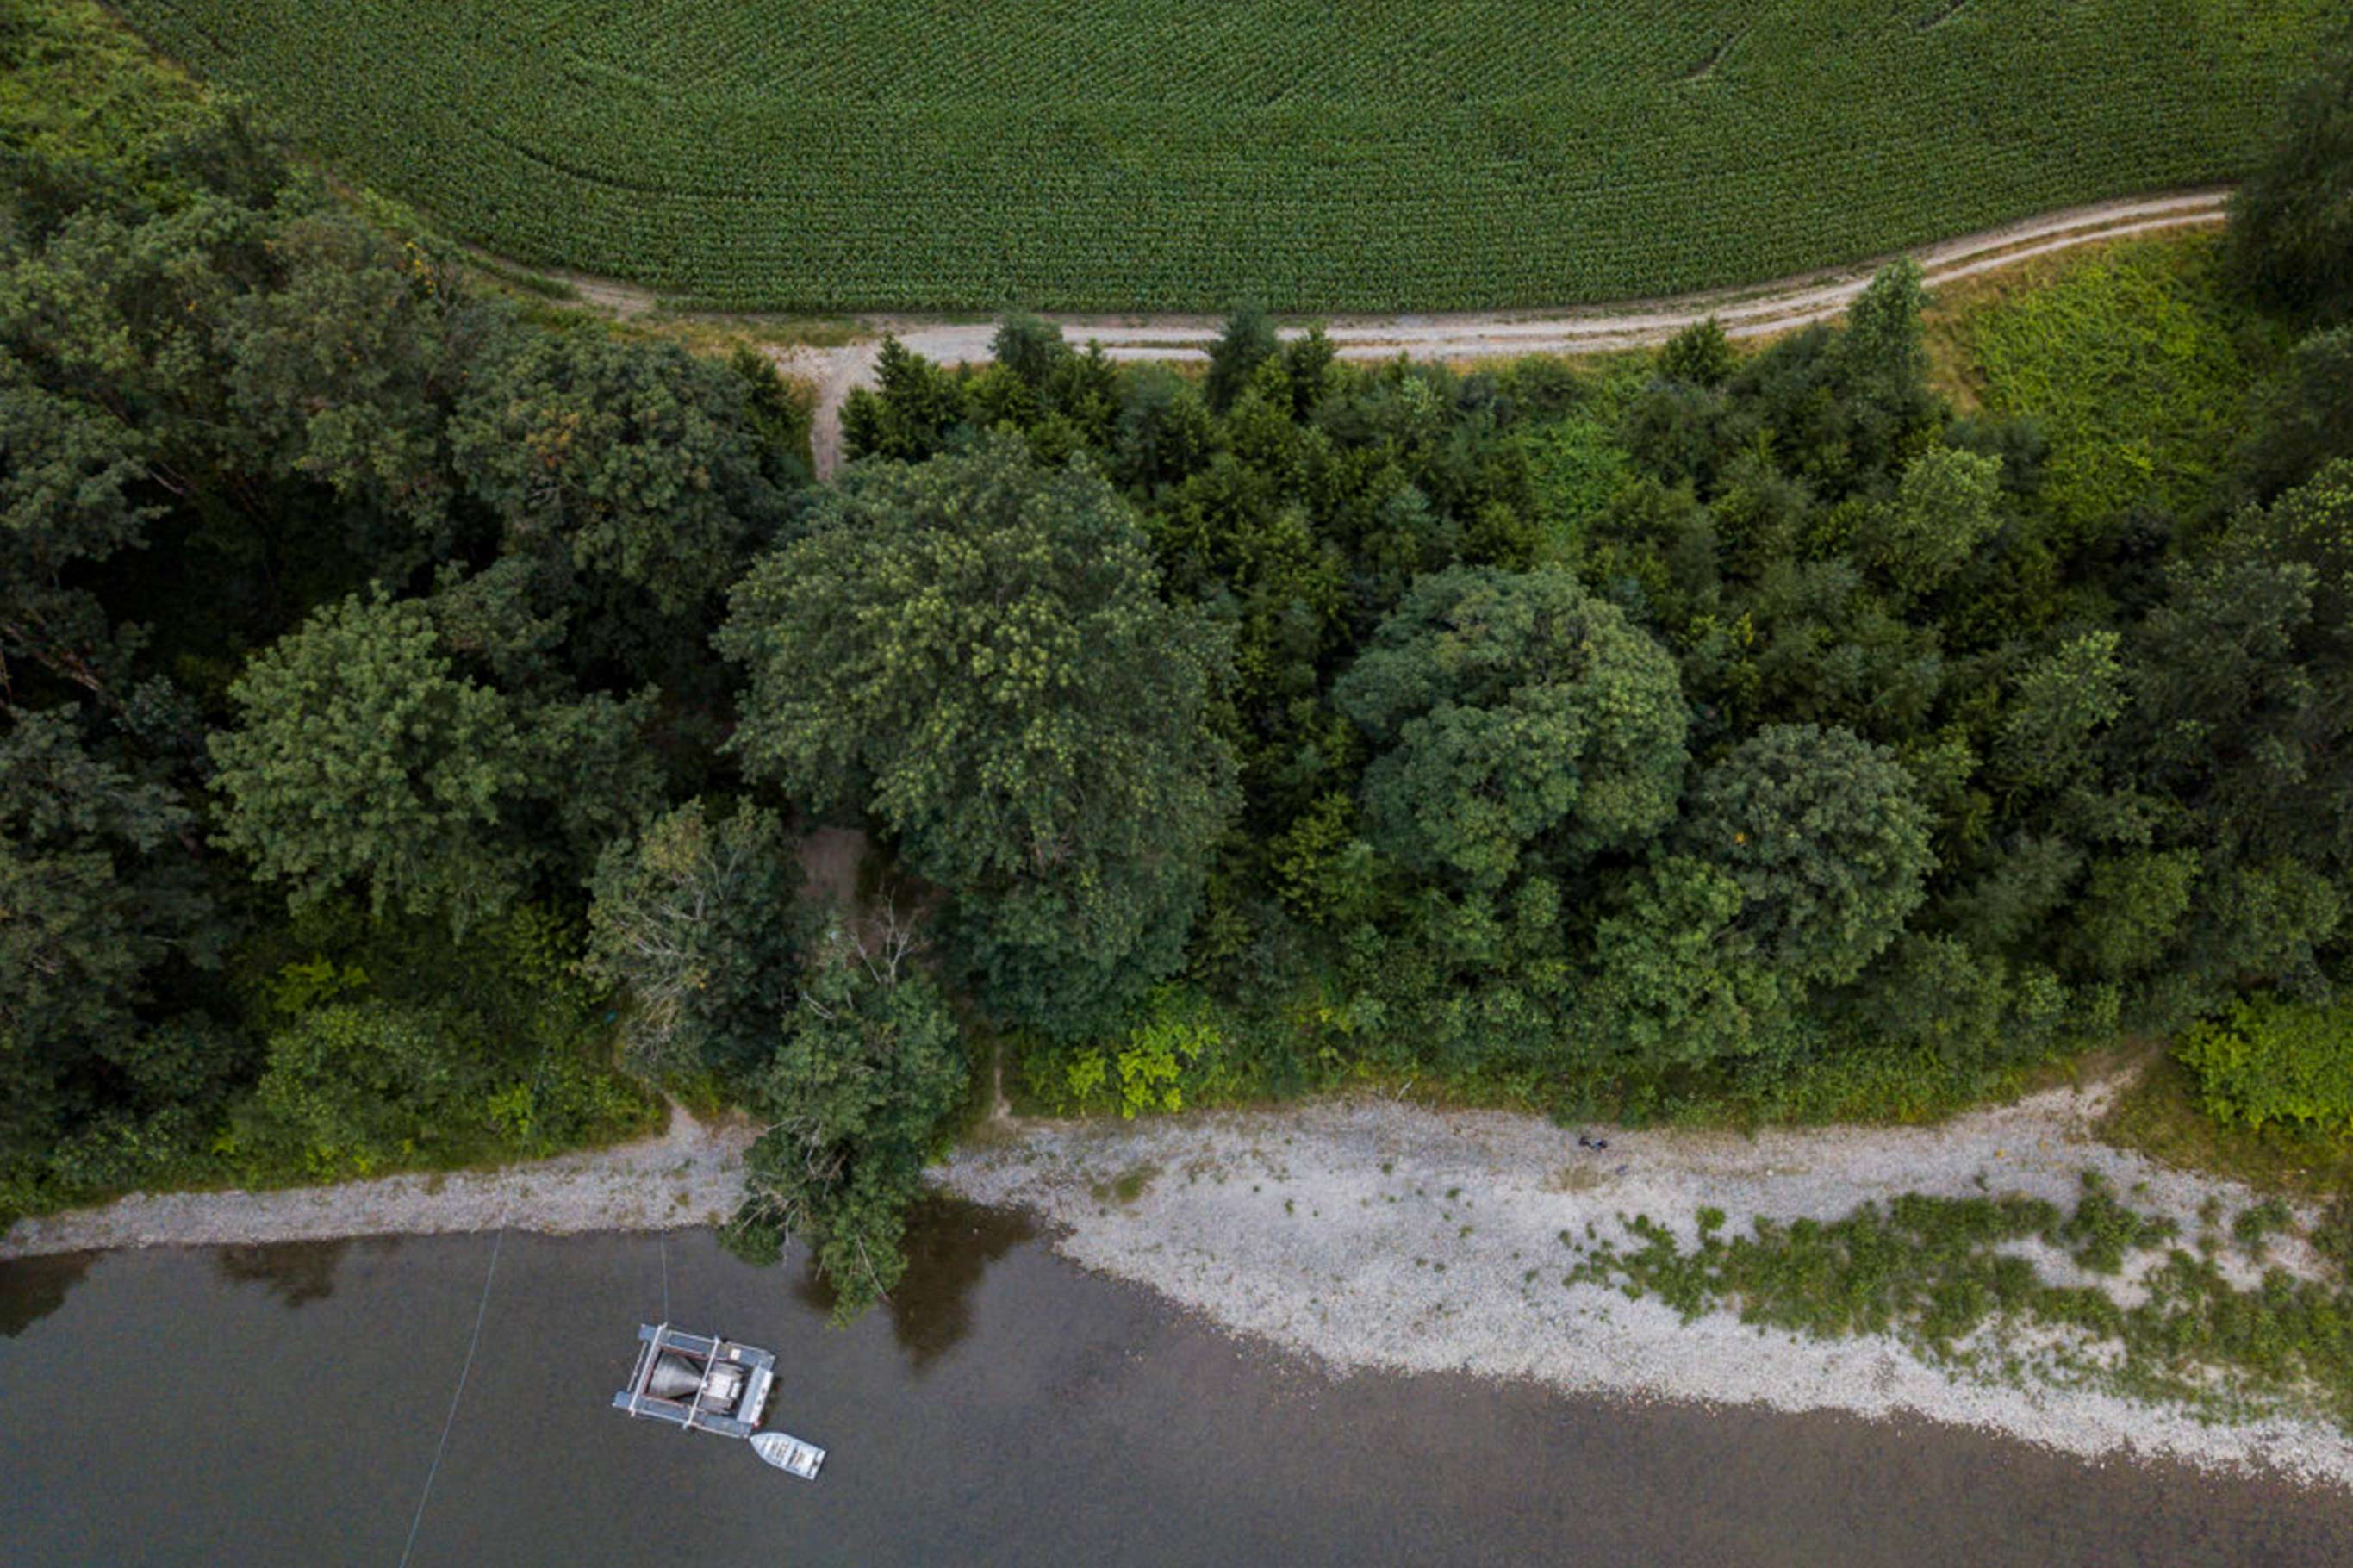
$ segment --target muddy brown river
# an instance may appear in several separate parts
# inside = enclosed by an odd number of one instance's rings
[[[1948,1426],[1577,1398],[1463,1377],[1326,1374],[1314,1364],[1225,1335],[1138,1289],[1090,1276],[1058,1258],[1017,1218],[945,1204],[926,1211],[901,1300],[844,1331],[828,1328],[824,1296],[794,1271],[745,1268],[701,1233],[551,1238],[521,1235],[91,1255],[0,1263],[0,1561],[19,1568],[59,1564],[524,1564],[1260,1563],[1858,1564],[2353,1563],[2353,1496],[2166,1464],[2089,1463]],[[764,1468],[742,1443],[627,1419],[607,1404],[630,1366],[637,1322],[664,1318],[776,1350],[781,1377],[768,1422],[831,1450],[816,1484]],[[499,1253],[473,1364],[441,1444],[495,1244]]]

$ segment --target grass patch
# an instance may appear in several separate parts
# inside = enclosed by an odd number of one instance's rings
[[[741,341],[766,346],[836,348],[873,341],[878,333],[852,318],[829,315],[746,314],[716,310],[702,302],[666,300],[658,308],[634,319],[637,326],[672,336],[692,348],[706,335],[714,342],[731,347]]]
[[[469,253],[465,263],[470,270],[495,283],[541,300],[557,302],[577,302],[581,298],[580,289],[569,282],[511,265],[492,257],[478,253]]]
[[[2234,1288],[2213,1261],[2179,1247],[2170,1220],[2137,1211],[2088,1172],[2082,1196],[2071,1212],[2042,1200],[2010,1195],[1951,1199],[1906,1195],[1831,1222],[1755,1220],[1751,1235],[1724,1236],[1702,1215],[1699,1241],[1686,1250],[1672,1229],[1644,1215],[1629,1222],[1635,1246],[1596,1245],[1564,1281],[1614,1286],[1633,1300],[1653,1296],[1689,1319],[1727,1310],[1753,1326],[1828,1340],[1864,1334],[1892,1335],[1928,1361],[1986,1382],[2096,1388],[2139,1399],[2179,1403],[2215,1419],[2279,1414],[2322,1418],[2353,1433],[2353,1292],[2343,1280],[2305,1280],[2273,1268],[2254,1289]],[[2088,1274],[2111,1277],[2136,1264],[2145,1297],[2127,1306],[2098,1287],[2047,1283],[2019,1247],[2035,1242],[2062,1251]]]
[[[672,310],[667,307],[628,318],[616,326],[624,335],[673,342],[691,352],[715,357],[730,353],[738,346],[838,348],[867,342],[875,334],[854,321],[837,317],[743,315]]]
[[[2119,244],[2048,269],[2031,265],[1948,306],[1936,329],[1948,386],[1990,416],[2031,417],[2050,443],[2042,501],[2063,538],[2089,538],[2132,509],[2154,505],[2179,519],[2193,519],[2207,503],[2245,426],[2249,392],[2285,347],[2277,328],[2259,322],[2222,285],[2215,237],[2204,235]]]
[[[1090,1191],[1099,1203],[1114,1204],[1124,1206],[1132,1205],[1147,1192],[1160,1173],[1160,1168],[1156,1163],[1145,1163],[1129,1168],[1110,1181],[1094,1184]]]
[[[0,145],[105,168],[134,168],[145,165],[153,151],[185,132],[209,94],[176,67],[158,58],[138,37],[90,0],[15,0],[0,9]]]

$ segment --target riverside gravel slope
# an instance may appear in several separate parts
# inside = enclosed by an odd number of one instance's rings
[[[2286,1418],[2229,1426],[2081,1388],[1983,1385],[1926,1363],[1892,1338],[1820,1342],[1757,1332],[1721,1311],[1685,1324],[1672,1309],[1599,1286],[1560,1283],[1577,1259],[1560,1236],[1624,1240],[1626,1218],[1645,1214],[1689,1239],[1701,1205],[1725,1209],[1736,1233],[1756,1216],[1838,1218],[1870,1198],[2015,1193],[2071,1203],[2087,1169],[2102,1173],[2139,1210],[2169,1214],[2192,1236],[2210,1197],[2224,1205],[2223,1224],[2257,1196],[2241,1185],[2174,1171],[2098,1142],[2090,1131],[2116,1086],[2052,1090],[1926,1128],[1836,1127],[1759,1132],[1604,1131],[1608,1151],[1580,1150],[1575,1132],[1534,1117],[1497,1111],[1441,1111],[1371,1097],[1126,1122],[997,1122],[993,1136],[936,1167],[933,1179],[958,1196],[1029,1210],[1057,1226],[1056,1247],[1082,1266],[1150,1287],[1224,1327],[1317,1359],[1334,1369],[1465,1372],[1586,1393],[1925,1417],[1986,1427],[2081,1455],[2163,1454],[2216,1467],[2270,1467],[2308,1480],[2353,1486],[2353,1441],[2333,1426]],[[751,1130],[738,1121],[707,1127],[675,1109],[668,1131],[637,1142],[492,1172],[400,1177],[305,1190],[136,1195],[103,1206],[21,1222],[0,1239],[0,1258],[101,1247],[255,1243],[510,1227],[548,1233],[671,1228],[712,1223],[734,1206]],[[2322,1267],[2302,1242],[2284,1240],[2272,1261],[2306,1277]],[[2034,1252],[2045,1277],[2082,1283],[2062,1256]]]
[[[733,1211],[743,1192],[743,1156],[754,1131],[740,1120],[705,1125],[674,1104],[665,1131],[630,1142],[481,1172],[403,1175],[308,1188],[133,1194],[102,1205],[21,1221],[0,1237],[0,1259],[59,1252],[152,1246],[266,1244],[385,1235],[486,1231],[505,1227],[552,1234],[681,1228],[718,1223]]]
[[[1687,1324],[1668,1306],[1596,1285],[1562,1285],[1577,1258],[1561,1236],[1622,1241],[1626,1218],[1646,1214],[1690,1241],[1698,1207],[1724,1208],[1736,1234],[1755,1216],[1838,1218],[1868,1198],[2017,1193],[2072,1204],[2086,1169],[2101,1172],[2139,1209],[2168,1213],[2192,1236],[2210,1195],[2233,1212],[2256,1199],[2248,1189],[2165,1169],[2094,1141],[2088,1128],[2109,1100],[2104,1088],[2053,1090],[1931,1128],[1835,1128],[1760,1133],[1607,1131],[1608,1151],[1580,1150],[1574,1133],[1533,1117],[1496,1112],[1441,1112],[1375,1100],[1325,1102],[1283,1111],[1056,1127],[957,1155],[942,1177],[968,1199],[1023,1206],[1064,1227],[1058,1247],[1082,1265],[1149,1286],[1226,1326],[1320,1358],[1335,1368],[1472,1373],[1585,1392],[1885,1415],[1906,1412],[2001,1431],[2079,1455],[2153,1452],[2211,1465],[2272,1467],[2311,1479],[2353,1485],[2353,1442],[2334,1426],[2293,1418],[2226,1426],[2079,1387],[1979,1385],[1923,1361],[1893,1338],[1817,1341],[1759,1332],[1721,1311]],[[2321,1267],[2300,1242],[2282,1247],[2274,1261],[2306,1276]],[[2082,1283],[2063,1257],[2035,1258],[2047,1278]]]

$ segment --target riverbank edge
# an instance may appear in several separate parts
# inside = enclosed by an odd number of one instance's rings
[[[1823,1341],[1749,1327],[1724,1310],[1687,1321],[1663,1302],[1566,1279],[1594,1241],[1629,1245],[1630,1219],[1643,1215],[1694,1245],[1702,1209],[1720,1209],[1736,1235],[1757,1218],[1831,1220],[1902,1195],[2035,1197],[2071,1208],[2091,1171],[2136,1210],[2173,1218],[2186,1245],[2265,1200],[2245,1184],[2167,1167],[2098,1141],[2096,1128],[2125,1080],[2042,1091],[1927,1127],[1838,1127],[1757,1131],[1592,1130],[1608,1147],[1587,1146],[1578,1131],[1509,1111],[1430,1110],[1371,1097],[1313,1102],[1285,1110],[1032,1127],[1022,1139],[963,1150],[937,1175],[959,1197],[1027,1211],[1054,1226],[1058,1249],[1084,1268],[1147,1287],[1227,1329],[1315,1359],[1331,1369],[1471,1373],[1584,1394],[1931,1420],[1989,1430],[2092,1460],[2158,1458],[2332,1487],[2353,1487],[2353,1437],[2328,1421],[2285,1415],[2227,1424],[2077,1384],[1972,1378],[1883,1335]],[[2254,1286],[2267,1267],[2322,1279],[2329,1265],[2298,1237],[2258,1258],[2225,1247],[2216,1261],[2236,1287]],[[2154,1253],[2114,1280],[2087,1277],[2056,1247],[2018,1243],[2044,1279],[2133,1298]],[[2310,1226],[2318,1211],[2291,1204],[2296,1224]],[[2013,1332],[1998,1349],[2037,1351]]]
[[[1672,1310],[1596,1285],[1563,1286],[1574,1237],[1621,1239],[1633,1215],[1687,1230],[1703,1205],[1725,1210],[1736,1229],[1757,1216],[1836,1218],[1866,1199],[2004,1192],[2065,1200],[2094,1169],[2140,1207],[2174,1215],[2191,1235],[2211,1201],[2233,1212],[2262,1196],[2239,1184],[2170,1169],[2095,1141],[2092,1130],[2118,1085],[2048,1090],[1928,1127],[1604,1133],[1607,1150],[1534,1116],[1493,1110],[1439,1110],[1368,1097],[1144,1121],[1006,1123],[932,1171],[944,1191],[1046,1220],[1057,1252],[1089,1270],[1145,1287],[1223,1329],[1311,1359],[1333,1372],[1466,1373],[1582,1394],[1921,1418],[1988,1429],[2091,1459],[2156,1457],[2353,1488],[2353,1441],[2332,1426],[2284,1418],[2231,1426],[2086,1389],[1972,1384],[1882,1337],[1821,1342],[1757,1331],[1717,1311],[1686,1324]],[[0,1238],[0,1259],[100,1249],[257,1244],[512,1228],[546,1234],[662,1230],[715,1224],[734,1208],[753,1129],[739,1121],[705,1124],[679,1110],[659,1136],[489,1172],[401,1176],[310,1189],[133,1195],[97,1207],[21,1221]],[[2324,1265],[2291,1240],[2270,1261],[2308,1276]]]
[[[649,1231],[718,1225],[735,1210],[742,1195],[744,1155],[757,1130],[739,1116],[704,1122],[673,1102],[666,1129],[645,1138],[487,1170],[409,1173],[310,1187],[135,1194],[96,1205],[21,1219],[0,1237],[0,1261],[57,1253],[166,1246],[259,1245],[383,1236],[484,1232],[508,1228],[555,1235],[606,1231]]]

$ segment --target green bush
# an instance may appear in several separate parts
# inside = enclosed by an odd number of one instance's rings
[[[2219,1120],[2257,1127],[2274,1121],[2292,1121],[2331,1131],[2353,1131],[2353,1000],[2324,1005],[2297,1004],[2275,997],[2255,997],[2235,1004],[2223,1019],[2205,1021],[2189,1029],[2177,1047],[2177,1055],[2198,1077],[2205,1109]]]
[[[1589,384],[1579,384],[1577,401],[1554,416],[1540,416],[1523,426],[1519,440],[1526,454],[1551,559],[1579,563],[1588,520],[1604,510],[1636,471],[1620,434],[1625,410],[1648,377],[1646,363],[1630,357]]]
[[[368,1175],[385,1164],[414,1156],[448,1129],[459,1100],[476,1089],[479,1068],[456,1049],[442,1018],[377,1000],[318,1006],[270,1038],[268,1064],[241,1131],[254,1148],[295,1161],[311,1176]]]
[[[73,1194],[96,1194],[125,1191],[166,1181],[201,1155],[202,1123],[188,1108],[173,1106],[141,1119],[115,1110],[101,1114],[56,1147],[49,1156],[46,1175],[53,1186]],[[0,1197],[0,1211],[5,1211],[6,1200]]]
[[[1230,1091],[1231,1075],[1219,1068],[1227,1043],[1222,1030],[1200,997],[1181,986],[1163,986],[1151,994],[1143,1019],[1119,1042],[1069,1048],[1034,1041],[1023,1055],[1023,1068],[1031,1091],[1060,1114],[1115,1108],[1124,1119],[1146,1112],[1176,1112],[1188,1101],[1188,1087],[1200,1080]]]
[[[372,919],[355,903],[337,899],[306,911],[252,942],[237,960],[251,1027],[269,1037],[265,1068],[214,1152],[222,1176],[240,1180],[322,1179],[548,1152],[627,1135],[652,1124],[656,1103],[644,1089],[614,1070],[610,1013],[575,968],[582,938],[577,920],[539,905],[520,905],[456,937],[438,920]]]
[[[1972,318],[1968,333],[1989,412],[2032,420],[2050,442],[2043,500],[2063,539],[2081,539],[2100,531],[2132,508],[2153,505],[2183,516],[2206,501],[2244,427],[2247,398],[2262,364],[2249,356],[2261,336],[2232,330],[2243,313],[2228,305],[2211,244],[2159,241],[2128,245]]]
[[[2353,1283],[2353,1197],[2340,1196],[2328,1206],[2311,1236],[2312,1244],[2317,1251],[2333,1262],[2348,1283]]]
[[[1754,1326],[1826,1339],[1865,1333],[1891,1335],[1961,1375],[2019,1386],[2030,1380],[2184,1404],[2197,1413],[2238,1418],[2271,1413],[2318,1415],[2353,1431],[2353,1299],[2340,1287],[2270,1269],[2253,1288],[2237,1287],[2212,1264],[2178,1247],[2169,1218],[2136,1212],[2089,1171],[2074,1210],[2023,1196],[1951,1198],[1908,1194],[1830,1220],[1756,1218],[1747,1236],[1708,1224],[1715,1211],[1700,1210],[1697,1241],[1686,1249],[1672,1228],[1641,1215],[1626,1224],[1631,1241],[1590,1243],[1563,1283],[1610,1285],[1630,1298],[1654,1297],[1688,1319],[1724,1310]],[[2107,1277],[2137,1264],[2131,1306],[2104,1287],[2047,1283],[2014,1245],[2034,1237],[2062,1249],[2079,1268]]]

